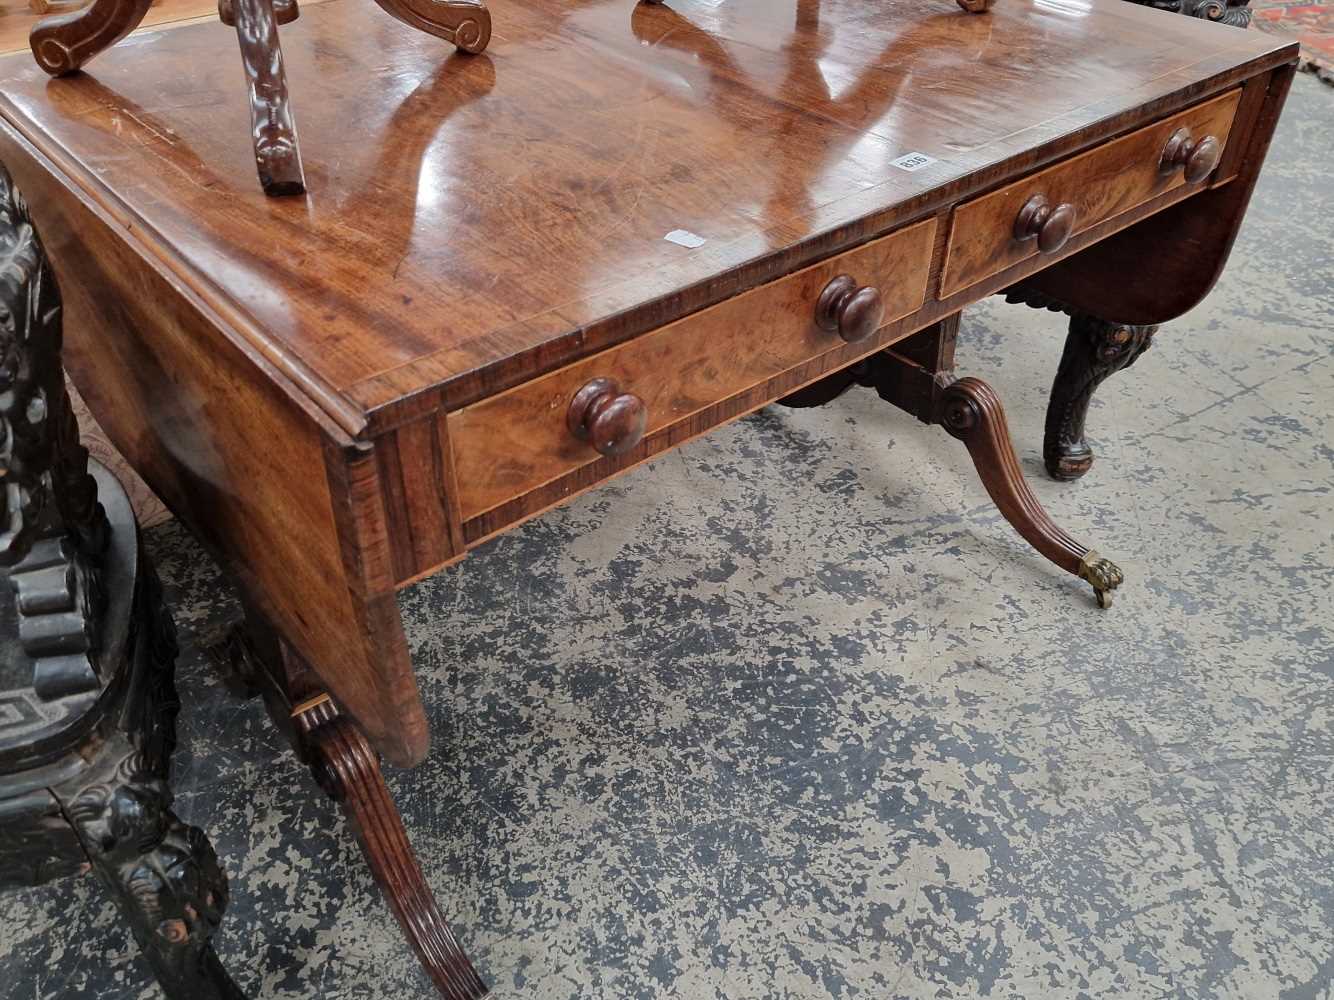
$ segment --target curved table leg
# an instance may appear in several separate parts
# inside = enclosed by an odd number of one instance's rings
[[[952,375],[960,315],[955,314],[886,349],[778,401],[785,406],[802,407],[824,405],[855,384],[876,389],[881,398],[915,415],[926,424],[938,424],[965,444],[988,494],[1003,515],[1025,540],[1058,567],[1091,583],[1100,607],[1110,607],[1113,592],[1124,580],[1120,569],[1093,550],[1079,543],[1050,518],[1027,483],[1014,450],[1001,402],[989,385],[975,378],[954,379]]]
[[[486,48],[491,36],[492,28],[490,12],[481,0],[376,0],[377,4],[387,13],[412,27],[450,42],[466,53],[480,53]]]
[[[1003,408],[997,395],[987,383],[967,376],[942,390],[937,406],[937,421],[946,431],[964,443],[986,490],[1005,518],[1045,559],[1092,584],[1100,607],[1110,607],[1113,592],[1124,580],[1120,568],[1078,542],[1052,520],[1033,493],[1022,472],[1011,441]]]
[[[477,1000],[489,993],[440,911],[410,846],[398,812],[385,785],[374,750],[351,720],[342,716],[327,695],[320,695],[293,709],[292,718],[311,758],[311,765],[322,788],[344,808],[374,876],[408,940],[443,997],[449,1000]]]
[[[75,72],[91,59],[123,38],[141,23],[153,0],[93,0],[87,6],[75,11],[46,18],[36,24],[30,32],[30,46],[38,65],[46,72],[56,76]]]
[[[1071,317],[1067,339],[1053,384],[1046,417],[1043,453],[1047,472],[1056,480],[1071,481],[1082,477],[1093,464],[1094,455],[1085,438],[1085,422],[1094,391],[1108,377],[1130,366],[1151,344],[1158,326],[1136,326],[1113,323],[1075,311]]]
[[[237,33],[249,91],[254,151],[259,179],[264,192],[272,197],[305,193],[305,182],[295,124],[291,109],[281,48],[277,29],[278,23],[273,0],[234,0],[230,6]]]

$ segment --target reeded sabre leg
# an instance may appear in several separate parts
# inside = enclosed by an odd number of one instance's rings
[[[311,765],[321,786],[344,809],[373,874],[404,933],[441,995],[448,1000],[481,1000],[489,991],[463,950],[438,907],[410,845],[398,811],[386,787],[375,751],[352,721],[342,716],[327,695],[321,695],[293,709],[293,720],[312,757]]]
[[[937,420],[946,431],[964,443],[987,492],[1005,518],[1039,553],[1059,567],[1089,582],[1094,589],[1099,607],[1110,607],[1113,591],[1124,581],[1121,570],[1091,549],[1080,544],[1050,518],[1024,477],[1012,444],[1001,402],[989,384],[975,378],[963,378],[944,389],[938,403]]]
[[[397,809],[384,782],[377,755],[353,720],[340,714],[336,704],[323,692],[314,673],[287,648],[254,607],[247,608],[247,628],[236,628],[210,651],[233,692],[241,696],[263,694],[270,716],[287,735],[326,793],[343,807],[374,877],[410,945],[445,1000],[477,1000],[489,992],[442,914],[416,860]]]
[[[876,389],[881,398],[932,424],[939,424],[964,443],[989,495],[1005,518],[1037,551],[1059,567],[1091,583],[1100,607],[1110,606],[1112,593],[1124,579],[1118,567],[1074,539],[1050,518],[1033,493],[1019,466],[999,399],[987,384],[975,378],[953,379],[954,355],[960,317],[955,314],[886,349],[780,400],[783,405],[801,407],[824,405],[856,384]]]

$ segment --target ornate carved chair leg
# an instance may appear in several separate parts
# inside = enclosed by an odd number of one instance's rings
[[[81,843],[94,872],[118,904],[168,1000],[246,1000],[222,966],[211,944],[228,902],[228,884],[212,847],[201,829],[185,825],[171,810],[172,796],[168,783],[171,756],[175,748],[175,720],[179,707],[173,677],[176,655],[175,632],[162,601],[159,582],[146,559],[140,566],[143,590],[137,596],[136,656],[147,660],[143,696],[132,701],[124,719],[124,730],[113,735],[92,771],[53,791]]]
[[[999,399],[989,385],[975,378],[963,378],[943,389],[937,405],[937,421],[953,436],[964,442],[988,494],[1011,525],[1041,554],[1059,567],[1089,582],[1093,587],[1100,607],[1110,607],[1113,591],[1123,582],[1123,574],[1117,566],[1076,541],[1053,521],[1040,504],[1024,477],[1012,445],[1003,409]]]
[[[220,963],[210,941],[221,920],[228,898],[227,882],[210,843],[200,829],[183,824],[170,809],[171,796],[164,781],[141,769],[139,755],[130,755],[105,783],[86,788],[65,806],[98,878],[113,896],[169,1000],[246,1000]]]
[[[452,43],[460,50],[470,53],[480,53],[486,48],[491,36],[492,28],[490,12],[481,0],[376,0],[377,4],[387,13],[412,27]]]
[[[1094,391],[1109,376],[1130,366],[1150,345],[1158,327],[1116,324],[1077,312],[1071,316],[1068,336],[1053,385],[1046,418],[1043,454],[1047,470],[1054,479],[1070,481],[1080,478],[1090,469],[1094,455],[1085,438],[1085,422]]]
[[[93,0],[80,9],[46,18],[36,24],[29,35],[31,49],[39,66],[53,76],[75,72],[95,56],[123,38],[141,23],[153,0]]]
[[[328,794],[343,806],[373,873],[408,940],[443,997],[449,1000],[479,1000],[489,990],[473,967],[438,908],[410,846],[397,809],[385,785],[375,752],[351,720],[342,716],[327,695],[319,695],[292,710],[292,717],[305,743],[318,781]]]
[[[296,195],[305,192],[305,181],[294,119],[291,109],[282,52],[278,35],[278,21],[273,0],[232,0],[222,14],[235,22],[249,92],[252,126],[252,137],[258,174],[262,188],[270,196]]]

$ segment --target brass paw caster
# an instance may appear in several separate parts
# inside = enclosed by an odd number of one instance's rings
[[[1099,608],[1107,609],[1112,605],[1113,592],[1124,580],[1124,575],[1120,568],[1109,560],[1100,556],[1096,551],[1091,549],[1086,552],[1081,561],[1078,573],[1079,577],[1089,582],[1094,589]]]

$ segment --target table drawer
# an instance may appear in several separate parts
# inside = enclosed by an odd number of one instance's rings
[[[906,228],[752,290],[540,378],[450,414],[448,428],[455,455],[461,511],[465,521],[601,457],[599,450],[612,455],[639,430],[649,435],[864,335],[869,352],[878,327],[914,312],[923,304],[936,227],[934,218]],[[577,395],[584,408],[582,425],[568,416]],[[877,290],[884,312],[879,321],[867,287]],[[823,327],[815,318],[818,302],[826,305]],[[853,281],[833,284],[843,274]]]
[[[1058,257],[1068,238],[1183,185],[1203,186],[1221,158],[1240,97],[1238,89],[959,206],[954,213],[940,291],[942,299],[1041,252]],[[1189,135],[1175,136],[1183,128]]]

